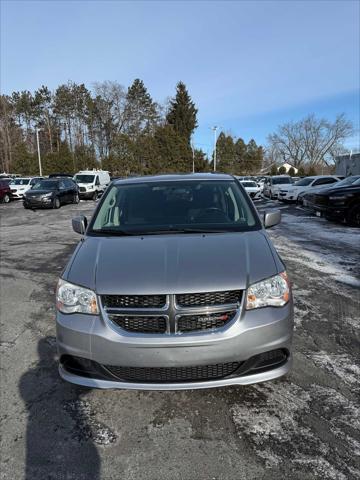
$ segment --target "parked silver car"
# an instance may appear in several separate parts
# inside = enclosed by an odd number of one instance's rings
[[[264,229],[280,222],[280,211],[268,212],[261,223],[255,208],[239,181],[229,175],[217,174],[192,174],[133,178],[115,181],[109,186],[88,225],[84,216],[73,219],[73,229],[83,236],[59,281],[56,294],[57,318],[57,337],[60,361],[59,370],[62,377],[71,382],[90,387],[144,389],[188,389],[250,384],[275,379],[287,373],[291,365],[291,345],[293,326],[293,305],[290,284],[283,264]]]

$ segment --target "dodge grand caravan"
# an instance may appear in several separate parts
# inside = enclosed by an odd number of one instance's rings
[[[59,374],[68,381],[89,387],[143,389],[188,389],[250,384],[275,379],[287,373],[291,366],[291,345],[293,325],[293,306],[290,284],[284,265],[264,230],[280,222],[280,211],[267,212],[261,222],[251,201],[239,181],[227,174],[194,174],[144,177],[114,181],[101,199],[90,222],[83,216],[73,219],[73,229],[83,236],[58,283],[56,296],[57,318],[57,338],[60,362]]]

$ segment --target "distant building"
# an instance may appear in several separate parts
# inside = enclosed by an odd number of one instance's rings
[[[298,173],[298,169],[292,165],[288,163],[285,162],[285,163],[279,166],[278,169],[279,171],[279,168],[284,167],[286,171],[287,174],[292,167],[296,175]]]
[[[336,174],[347,177],[353,175],[360,175],[360,153],[350,154],[342,155],[336,157]]]

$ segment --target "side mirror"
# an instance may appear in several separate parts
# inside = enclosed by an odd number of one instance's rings
[[[274,211],[266,212],[264,215],[264,219],[263,223],[265,228],[270,228],[280,223],[281,219],[281,211],[279,210],[272,210]]]
[[[81,216],[75,217],[72,220],[72,227],[75,232],[83,235],[85,233],[87,226],[87,218],[83,215],[79,215]]]

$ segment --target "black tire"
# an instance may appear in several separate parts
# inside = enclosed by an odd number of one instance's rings
[[[77,192],[74,196],[73,201],[72,203],[74,204],[78,204],[80,201],[79,195]]]
[[[360,204],[356,204],[351,207],[345,218],[347,225],[354,227],[360,227]]]
[[[99,192],[95,191],[92,196],[92,200],[95,201],[98,199],[98,193]]]
[[[3,203],[9,203],[10,201],[10,196],[7,194],[5,194],[2,200]]]
[[[58,197],[55,197],[53,201],[53,209],[59,209],[61,205],[60,201]]]

